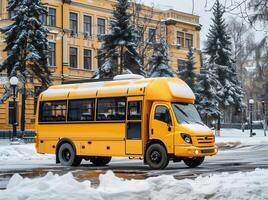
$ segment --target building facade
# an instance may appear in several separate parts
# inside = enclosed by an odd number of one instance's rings
[[[109,32],[109,22],[112,16],[113,6],[116,0],[43,0],[44,5],[47,9],[49,15],[40,17],[45,26],[46,25],[49,31],[48,37],[50,48],[49,64],[53,75],[54,84],[61,84],[65,82],[72,81],[90,79],[102,61],[98,57],[98,52],[101,46],[99,35],[104,34]],[[201,63],[200,56],[200,30],[199,17],[197,16],[173,10],[159,10],[141,5],[141,9],[139,15],[140,27],[144,28],[143,35],[144,40],[156,32],[155,40],[159,39],[158,35],[164,35],[169,46],[170,62],[170,66],[176,70],[180,70],[184,67],[187,54],[189,47],[193,47],[195,54],[196,67],[199,68]],[[13,106],[11,98],[0,105],[0,130],[12,130],[12,112]],[[26,129],[30,130],[34,130],[35,115],[34,117],[36,99],[32,96],[28,96],[26,106]],[[13,22],[10,19],[14,13],[8,13],[6,8],[9,0],[0,0],[0,26],[3,27]],[[3,94],[8,80],[3,71],[0,76],[0,95]],[[0,35],[0,63],[5,59],[6,54],[3,50],[5,46],[4,41],[4,36]],[[20,96],[19,94],[17,105],[18,110],[16,118],[18,122],[20,121]],[[34,92],[38,93],[38,83],[33,83],[27,87],[32,87]],[[20,129],[19,123],[17,128]]]

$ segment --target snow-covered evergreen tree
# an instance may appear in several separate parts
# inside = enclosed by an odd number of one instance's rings
[[[217,74],[221,86],[219,91],[217,91],[220,98],[220,108],[224,109],[230,106],[234,106],[237,110],[241,110],[243,103],[242,104],[243,93],[239,82],[237,77],[235,63],[232,58],[231,47],[231,39],[228,33],[227,26],[223,17],[224,12],[224,7],[220,4],[219,0],[216,1],[213,7],[213,17],[212,19],[213,23],[210,28],[207,41],[206,52],[209,58],[210,67],[213,67],[213,71]]]
[[[187,59],[185,64],[185,68],[179,72],[179,74],[180,78],[186,82],[189,86],[190,88],[194,90],[195,88],[196,74],[195,69],[196,71],[195,66],[194,53],[192,48],[190,48],[187,55]]]
[[[174,76],[174,72],[170,67],[168,63],[169,61],[168,56],[169,58],[168,51],[168,46],[165,39],[162,37],[161,37],[159,42],[154,43],[153,46],[153,54],[149,62],[151,67],[148,73],[148,77],[172,77]]]
[[[195,88],[196,102],[196,106],[203,120],[204,121],[208,124],[211,120],[216,119],[219,115],[219,110],[218,105],[219,97],[217,96],[217,92],[220,82],[219,84],[218,78],[216,74],[213,70],[214,66],[209,66],[209,64],[205,64],[201,69],[200,73],[197,77]]]
[[[114,8],[113,13],[113,17],[110,22],[111,33],[107,34],[101,36],[102,44],[101,52],[100,56],[104,59],[104,63],[101,67],[100,65],[99,68],[94,76],[96,78],[109,78],[114,76],[117,74],[121,74],[125,71],[130,71],[133,73],[138,74],[145,75],[141,61],[136,49],[138,47],[135,43],[136,39],[138,36],[138,32],[134,25],[130,25],[131,19],[131,15],[128,11],[130,4],[128,0],[117,0],[117,3]]]
[[[5,36],[6,48],[3,50],[9,54],[0,66],[0,71],[6,71],[9,77],[14,76],[20,76],[23,81],[22,98],[21,129],[24,130],[25,118],[26,83],[33,78],[39,80],[43,87],[48,86],[50,82],[50,72],[48,68],[48,51],[49,49],[47,37],[47,32],[46,28],[42,26],[39,15],[46,14],[46,10],[42,5],[41,0],[8,0],[8,11],[16,14],[12,19],[13,23],[10,25],[1,29],[1,31]]]

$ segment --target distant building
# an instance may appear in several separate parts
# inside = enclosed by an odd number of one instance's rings
[[[84,79],[90,79],[95,71],[101,63],[101,60],[97,58],[98,52],[101,46],[98,36],[109,32],[109,22],[112,16],[113,5],[116,1],[110,0],[42,0],[48,11],[48,16],[41,16],[42,20],[49,30],[48,36],[50,48],[50,55],[49,62],[53,76],[54,84],[61,84],[67,81],[74,81]],[[187,52],[190,46],[194,48],[197,69],[200,67],[200,31],[201,27],[198,16],[193,15],[173,10],[161,10],[155,9],[150,21],[141,37],[147,39],[153,32],[162,33],[167,39],[170,49],[170,64],[175,70],[179,70],[184,67]],[[12,130],[12,116],[11,114],[12,104],[11,99],[0,105],[0,130]],[[28,95],[26,109],[26,129],[34,129],[35,116],[34,116],[36,99]],[[13,22],[9,19],[15,14],[7,12],[7,0],[0,0],[0,26],[3,27]],[[152,13],[152,8],[141,5],[141,22]],[[3,52],[4,44],[4,36],[1,34],[0,53],[0,63],[4,60],[7,54]],[[34,83],[32,87],[37,96],[39,92],[39,87],[38,83]],[[0,81],[0,96],[4,91],[3,77],[2,85]],[[20,115],[20,110],[18,109],[17,118],[19,123]],[[17,107],[20,108],[20,95],[18,98]],[[5,77],[4,72],[0,76]],[[156,33],[156,41],[158,38]]]

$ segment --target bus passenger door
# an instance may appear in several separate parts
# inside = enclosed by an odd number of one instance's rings
[[[129,155],[139,155],[143,153],[142,130],[142,119],[143,97],[130,97],[128,98],[127,111],[127,116],[126,137],[126,154]]]

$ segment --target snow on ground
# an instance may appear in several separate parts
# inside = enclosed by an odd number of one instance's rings
[[[71,172],[62,176],[53,175],[50,171],[46,176],[32,179],[24,178],[17,174],[13,175],[8,184],[6,190],[0,191],[0,200],[17,200],[21,199],[34,200],[45,200],[49,199],[53,200],[86,199],[102,200],[106,199],[113,200],[118,200],[125,199],[132,200],[136,199],[143,200],[151,199],[155,200],[194,199],[215,199],[219,200],[224,199],[234,199],[239,200],[250,199],[254,200],[263,199],[268,199],[268,170],[262,169],[256,169],[255,171],[242,173],[242,172],[232,174],[224,173],[207,176],[203,177],[201,176],[193,180],[189,179],[177,180],[172,176],[168,175],[164,175],[143,180],[126,180],[116,177],[111,170],[103,175],[99,175],[100,184],[96,187],[91,186],[91,181],[86,181],[80,182],[76,181]]]
[[[39,160],[54,159],[54,156],[48,155],[37,154],[35,148],[34,144],[23,144],[10,145],[9,141],[7,140],[2,140],[0,143],[0,161],[13,160]]]
[[[268,132],[267,130],[267,135],[265,138],[264,134],[264,130],[262,129],[257,129],[252,131],[257,134],[255,135],[257,136],[250,137],[250,132],[249,130],[245,130],[245,132],[241,132],[243,131],[239,129],[222,129],[219,136],[216,135],[216,144],[220,147],[226,147],[226,148],[234,146],[238,147],[245,146],[259,145],[264,144],[268,144]]]

